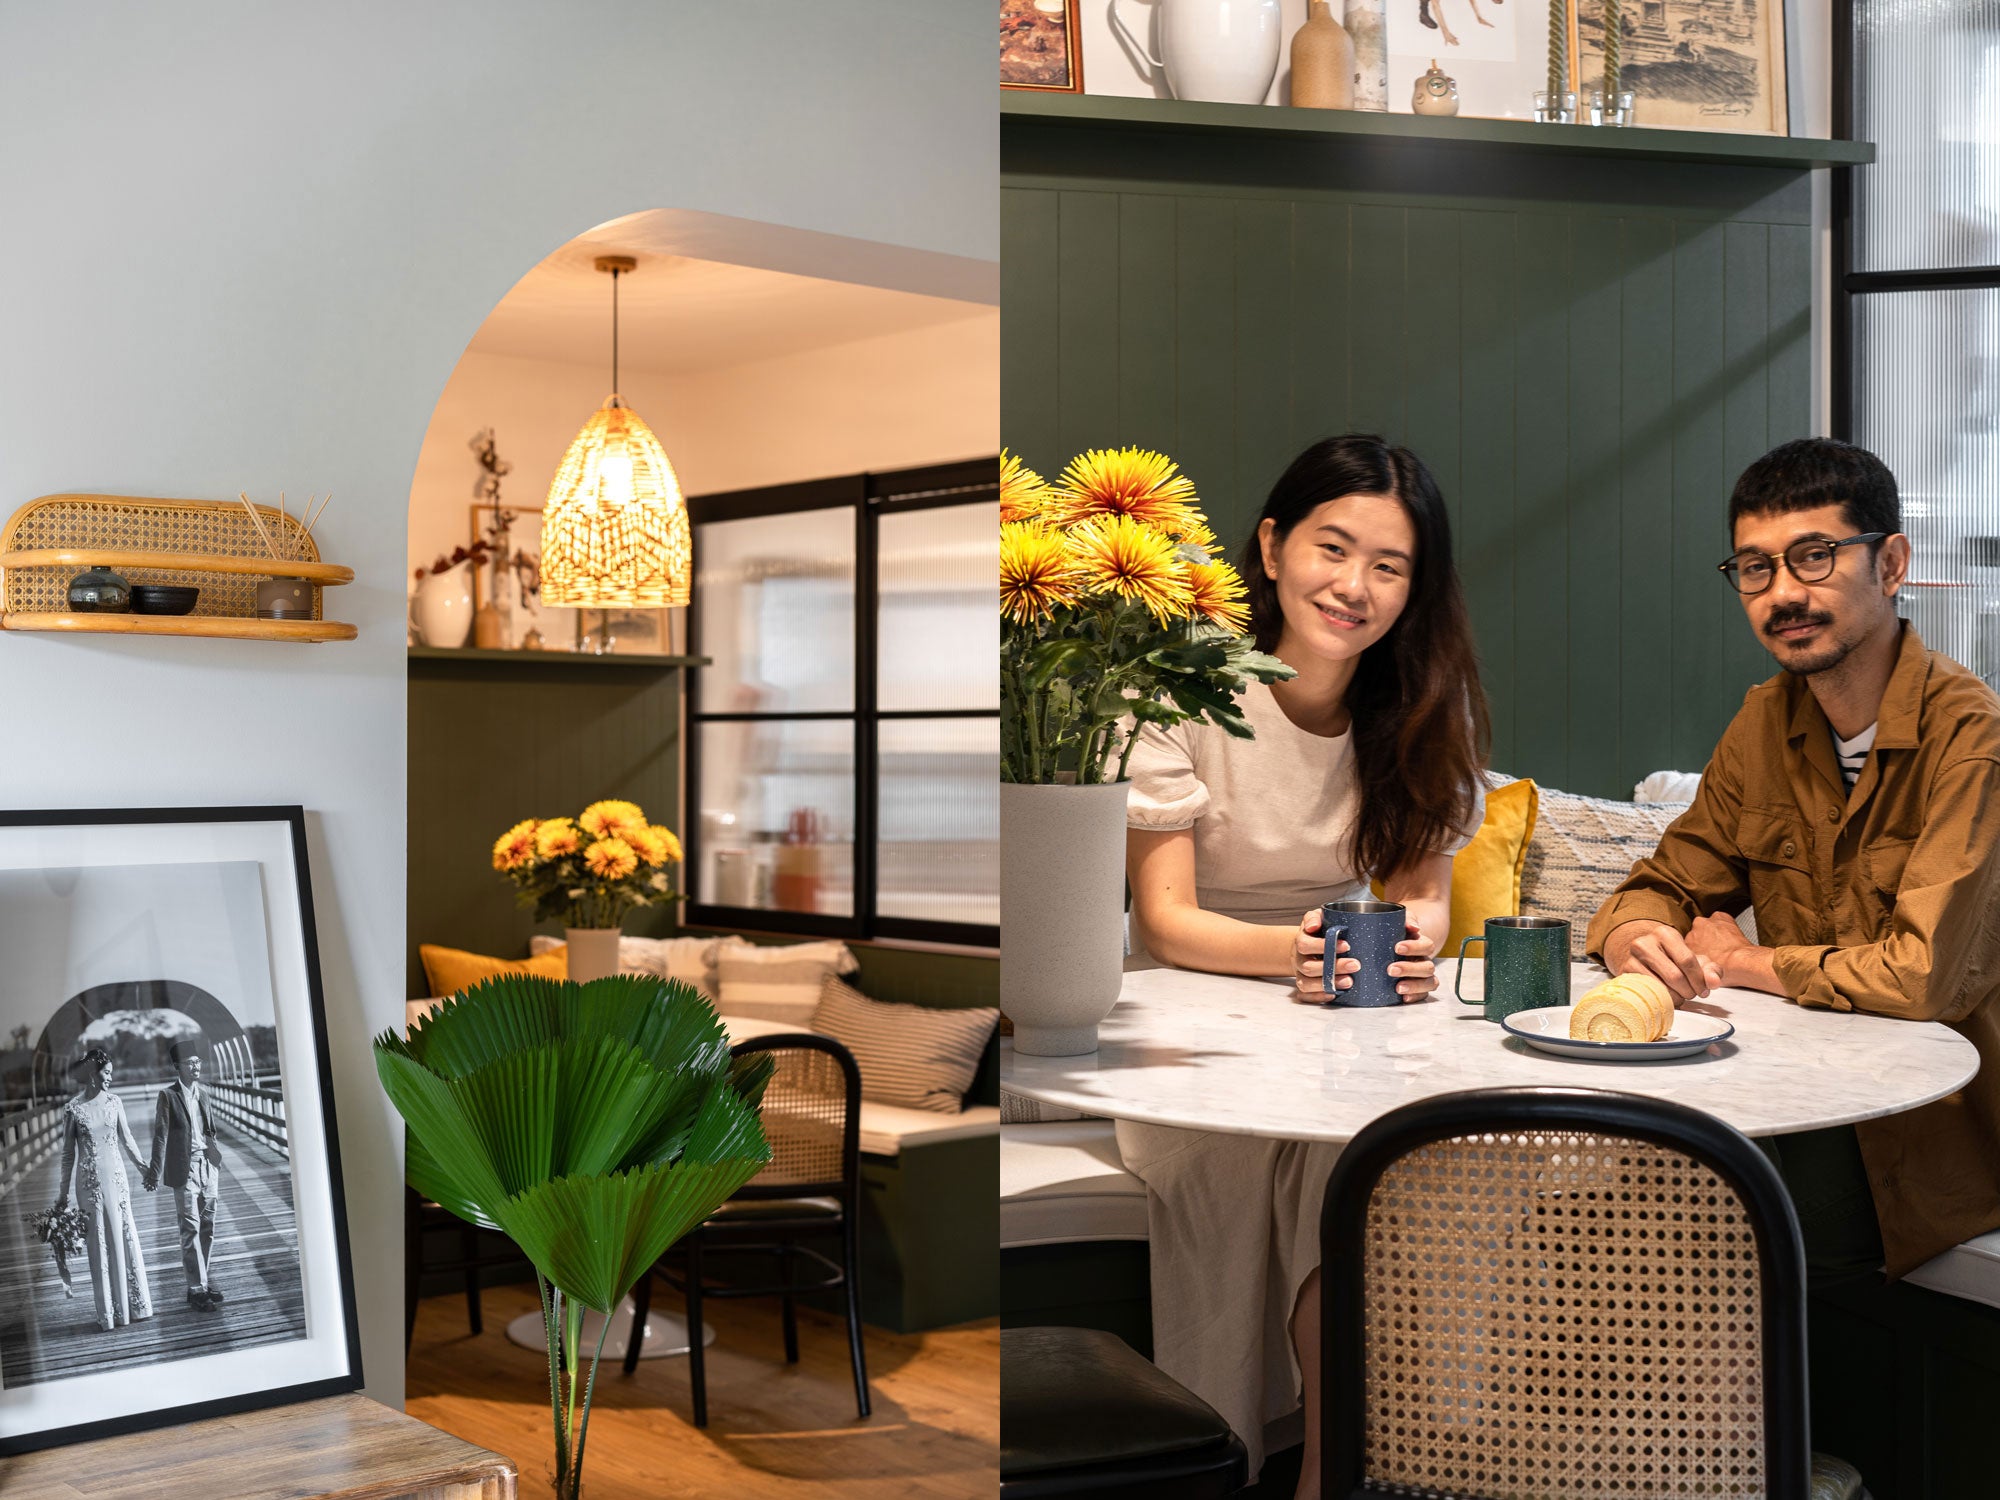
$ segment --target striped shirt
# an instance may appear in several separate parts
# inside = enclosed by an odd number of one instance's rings
[[[1877,724],[1871,724],[1852,739],[1843,740],[1836,736],[1835,743],[1838,759],[1847,790],[1853,791],[1868,753],[1876,738]]]

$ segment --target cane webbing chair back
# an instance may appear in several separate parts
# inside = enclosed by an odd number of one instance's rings
[[[1378,1121],[1345,1152],[1327,1193],[1327,1353],[1348,1372],[1328,1371],[1329,1495],[1380,1493],[1515,1500],[1599,1497],[1804,1495],[1809,1464],[1803,1370],[1803,1258],[1789,1201],[1765,1157],[1721,1121],[1647,1098],[1567,1090],[1496,1090],[1431,1099]]]
[[[829,1038],[806,1033],[756,1037],[733,1048],[736,1055],[758,1052],[771,1054],[775,1067],[762,1098],[761,1119],[773,1159],[738,1196],[794,1195],[809,1189],[822,1191],[857,1180],[860,1097],[859,1068],[847,1048]]]

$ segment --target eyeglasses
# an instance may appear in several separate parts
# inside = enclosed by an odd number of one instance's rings
[[[1800,583],[1822,582],[1833,573],[1838,548],[1881,540],[1889,533],[1869,532],[1838,540],[1808,537],[1793,543],[1782,555],[1784,564]],[[1746,550],[1717,565],[1718,569],[1738,592],[1744,595],[1757,595],[1768,589],[1776,577],[1778,558],[1758,551]]]

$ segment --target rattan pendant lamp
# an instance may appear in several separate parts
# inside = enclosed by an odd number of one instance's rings
[[[690,601],[691,539],[685,499],[673,468],[652,430],[617,394],[618,319],[617,280],[637,267],[631,256],[600,256],[595,268],[612,276],[612,393],[569,445],[547,497],[542,524],[541,589],[544,604],[598,609],[685,606]]]

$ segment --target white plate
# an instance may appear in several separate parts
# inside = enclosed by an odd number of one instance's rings
[[[1502,1019],[1503,1028],[1539,1050],[1556,1055],[1586,1057],[1601,1061],[1630,1061],[1663,1060],[1694,1055],[1733,1035],[1733,1025],[1722,1017],[1678,1009],[1667,1038],[1649,1042],[1615,1042],[1573,1038],[1568,1034],[1573,1005],[1524,1010]]]

